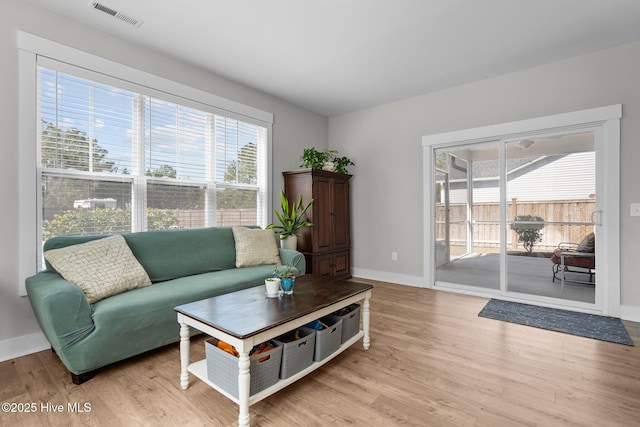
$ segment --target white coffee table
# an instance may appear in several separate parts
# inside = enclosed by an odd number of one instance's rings
[[[239,427],[249,426],[249,406],[267,397],[317,369],[342,352],[362,337],[365,351],[371,346],[369,333],[371,285],[349,281],[328,279],[307,275],[297,279],[293,295],[287,295],[276,298],[266,298],[264,286],[259,286],[175,307],[180,330],[181,375],[180,384],[183,390],[189,387],[189,372],[239,405]],[[249,351],[256,345],[278,336],[356,302],[362,302],[362,329],[353,337],[341,345],[336,352],[296,374],[260,392],[250,396],[250,364]],[[206,358],[190,364],[190,326],[204,333],[233,345],[239,353],[238,364],[238,399],[208,380]]]

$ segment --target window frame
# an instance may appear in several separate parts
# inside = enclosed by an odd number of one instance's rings
[[[99,81],[113,86],[114,79],[118,81],[118,87],[148,96],[191,107],[213,114],[257,125],[266,129],[266,142],[263,152],[257,156],[263,159],[258,168],[263,167],[264,171],[258,174],[259,186],[264,185],[266,195],[262,199],[266,205],[258,205],[258,223],[266,226],[272,207],[272,134],[273,114],[214,94],[161,77],[21,31],[17,31],[17,40],[19,71],[19,164],[18,186],[20,195],[36,194],[36,197],[19,197],[19,295],[26,296],[25,279],[37,272],[42,220],[36,209],[42,205],[40,179],[42,172],[38,146],[35,142],[38,138],[37,81],[39,60],[46,62],[52,60],[56,62],[56,70],[96,81],[95,76],[104,76],[104,80]],[[114,175],[115,180],[123,178],[119,175]],[[87,75],[82,75],[82,69],[87,70]],[[232,186],[239,189],[243,185]]]

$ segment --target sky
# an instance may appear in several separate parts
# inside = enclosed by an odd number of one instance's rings
[[[209,139],[215,140],[214,167],[215,181],[224,181],[224,173],[230,164],[237,159],[237,154],[241,147],[258,140],[261,133],[258,126],[143,95],[41,67],[39,84],[40,118],[62,130],[76,128],[86,133],[89,140],[96,140],[99,146],[109,151],[105,161],[114,161],[118,173],[132,173],[135,169],[133,153],[138,132],[134,111],[144,110],[143,136],[145,142],[144,170],[156,170],[167,164],[176,170],[178,179],[196,181],[211,181],[207,176],[208,164],[207,143]]]

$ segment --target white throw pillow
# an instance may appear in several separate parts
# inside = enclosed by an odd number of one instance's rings
[[[275,238],[275,234],[272,230],[252,229],[244,227],[232,227],[236,246],[236,268],[260,265],[281,264],[278,247]]]
[[[152,285],[147,273],[132,253],[124,238],[120,234],[58,249],[49,250],[44,253],[45,259],[68,281],[82,290],[90,304],[94,303],[107,297],[140,287]]]

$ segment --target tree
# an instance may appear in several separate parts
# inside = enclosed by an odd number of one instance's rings
[[[247,144],[240,149],[238,153],[237,160],[232,161],[225,172],[224,177],[224,182],[243,184],[257,184],[256,157],[257,159],[257,145],[253,142]],[[254,209],[257,207],[256,194],[253,190],[230,189],[228,188],[217,194],[217,207],[221,209]]]
[[[510,227],[515,231],[518,236],[518,242],[522,243],[527,253],[531,253],[534,245],[542,240],[542,234],[540,230],[544,227],[544,219],[540,217],[528,215],[521,215],[514,218],[517,223],[512,223]],[[521,222],[534,222],[531,224],[524,224]]]
[[[83,171],[106,172],[116,172],[117,168],[115,162],[105,160],[108,150],[100,146],[95,138],[90,141],[87,137],[87,133],[76,128],[70,128],[63,130],[43,120],[41,134],[41,159],[43,168],[70,169]]]
[[[90,140],[85,132],[75,128],[61,129],[43,120],[41,124],[41,163],[43,168],[68,169],[83,171],[106,172],[118,172],[114,161],[106,161],[108,150],[100,146],[96,139]],[[124,207],[123,200],[130,200],[130,191],[118,183],[51,176],[44,176],[42,180],[43,200],[45,219],[50,218],[57,213],[51,209],[71,209],[75,199],[92,198],[117,198],[120,207]]]
[[[256,162],[257,154],[257,145],[252,142],[241,147],[237,155],[237,160],[232,161],[225,172],[224,177],[225,182],[233,182],[241,184],[256,184],[257,180]]]
[[[177,178],[177,173],[176,169],[171,166],[167,164],[162,164],[159,168],[151,170],[152,169],[147,169],[145,176],[156,177],[162,177]]]

